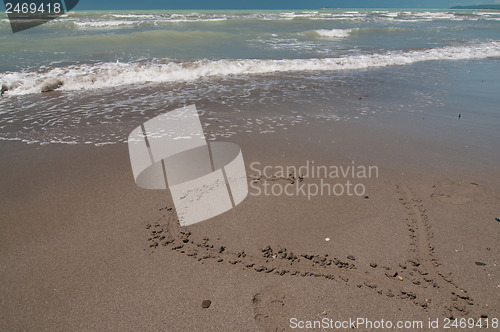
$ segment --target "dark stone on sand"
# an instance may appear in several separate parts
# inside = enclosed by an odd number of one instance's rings
[[[202,308],[206,309],[207,307],[208,309],[211,305],[211,301],[209,300],[204,300],[202,303]]]
[[[221,253],[225,251],[225,247],[223,246],[222,245],[219,249],[219,253]]]
[[[355,257],[351,255],[350,255],[348,256],[347,257],[347,258],[354,261],[355,259]]]
[[[369,196],[367,195],[363,197],[365,198],[363,199],[369,199]]]
[[[53,79],[55,80],[50,80],[44,83],[41,89],[41,92],[48,92],[53,91],[57,89],[63,85],[63,83],[62,81],[58,79]]]
[[[280,276],[282,276],[289,272],[288,270],[281,270],[279,273]]]
[[[272,251],[272,248],[270,246],[266,246],[266,247],[260,250],[263,252],[265,252]]]
[[[479,266],[485,266],[486,264],[482,262],[478,261],[476,261],[475,264]]]
[[[377,263],[370,263],[370,267],[375,268],[378,266]]]
[[[377,287],[377,286],[376,284],[372,284],[372,283],[365,282],[364,284],[368,287],[374,289],[378,288]]]
[[[412,264],[414,267],[417,267],[421,264],[412,260],[407,261]]]
[[[254,270],[258,272],[262,272],[262,271],[266,270],[266,267],[262,266],[258,266],[260,267],[254,267]]]
[[[498,222],[500,222],[500,217],[496,217],[495,220]]]
[[[0,92],[0,95],[3,96],[3,95],[7,90],[8,92],[8,88],[7,86],[2,84]]]

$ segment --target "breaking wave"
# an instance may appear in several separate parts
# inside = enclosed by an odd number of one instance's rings
[[[424,61],[476,59],[500,56],[500,42],[493,42],[461,46],[454,46],[406,51],[393,51],[382,53],[356,55],[334,58],[292,59],[275,60],[267,59],[219,60],[201,60],[189,62],[143,63],[110,63],[84,64],[46,69],[36,71],[8,72],[0,74],[0,82],[7,90],[4,95],[15,95],[35,93],[52,88],[66,91],[100,89],[125,85],[152,83],[190,81],[207,77],[219,77],[233,75],[246,75],[301,71],[325,71],[350,70],[405,65]]]

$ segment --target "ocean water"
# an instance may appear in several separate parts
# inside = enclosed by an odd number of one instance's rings
[[[478,131],[494,133],[500,122],[498,92],[500,88],[500,11],[414,10],[380,10],[192,11],[75,11],[39,27],[13,34],[6,16],[0,16],[0,83],[6,90],[0,100],[0,140],[18,140],[30,143],[110,144],[125,141],[130,130],[145,120],[174,107],[195,103],[204,115],[210,138],[227,137],[237,133],[265,133],[288,129],[296,124],[320,119],[326,121],[350,121],[384,112],[432,112],[438,117],[454,117],[459,113],[473,112]],[[245,125],[236,126],[231,119],[243,120]],[[43,93],[52,87],[57,90]]]

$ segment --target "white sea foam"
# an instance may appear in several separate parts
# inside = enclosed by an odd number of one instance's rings
[[[433,12],[415,12],[417,13],[412,13],[412,16],[419,17],[426,19],[436,20],[445,19],[454,19],[455,17],[455,15],[451,13]]]
[[[331,30],[325,29],[318,29],[320,30],[315,30],[313,31],[321,37],[334,38],[344,38],[349,36],[352,31],[352,29],[329,29]]]
[[[159,17],[157,15],[149,14],[113,14],[110,16],[117,18],[131,18],[150,19],[155,19]]]
[[[225,60],[203,60],[186,63],[169,62],[164,64],[146,63],[102,63],[91,65],[75,65],[56,68],[43,72],[9,72],[0,74],[0,83],[6,85],[9,89],[4,95],[17,95],[41,92],[41,87],[48,82],[55,80],[60,80],[64,83],[58,90],[84,90],[99,89],[127,85],[150,83],[190,81],[207,77],[219,77],[231,75],[245,75],[300,71],[324,71],[347,70],[405,65],[423,61],[442,60],[453,60],[474,59],[492,57],[500,57],[500,42],[490,42],[473,45],[456,46],[408,51],[394,51],[383,53],[357,55],[335,58],[292,59],[276,60],[263,59]]]
[[[80,22],[74,21],[75,26],[79,28],[105,28],[120,27],[128,25],[135,25],[140,23],[140,21],[118,20],[108,20],[106,21],[88,21]]]
[[[204,18],[206,19],[199,18],[189,19],[191,18],[173,19],[165,20],[155,21],[155,24],[164,23],[169,23],[188,22],[214,22],[225,21],[229,18],[223,17],[221,18]]]

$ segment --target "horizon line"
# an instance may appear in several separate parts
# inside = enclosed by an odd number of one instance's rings
[[[331,8],[327,7],[323,7],[319,8],[150,8],[146,9],[142,8],[134,8],[120,9],[116,8],[94,9],[72,9],[71,12],[82,11],[91,11],[114,10],[139,10],[143,11],[152,10],[194,10],[198,11],[221,10],[276,10],[339,10],[337,9],[346,10],[352,9],[363,10],[396,10],[400,9],[409,10],[457,10],[450,8],[426,7],[334,7]],[[462,9],[465,10],[475,10],[473,9]]]

